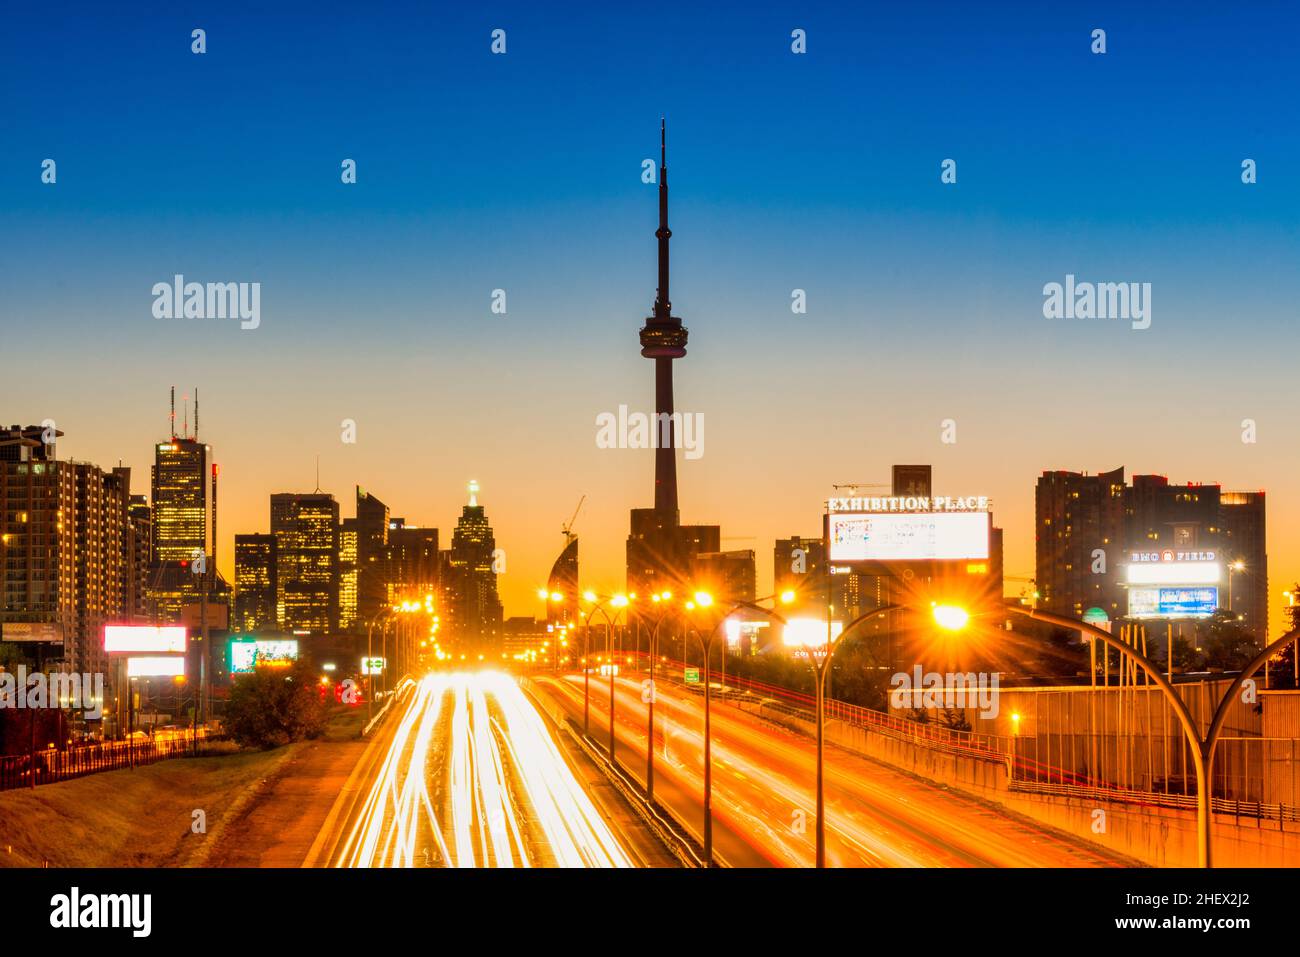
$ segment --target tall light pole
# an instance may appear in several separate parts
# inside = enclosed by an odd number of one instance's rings
[[[589,590],[582,593],[582,599],[593,606],[585,617],[584,628],[584,654],[583,658],[584,692],[584,716],[583,723],[584,737],[589,733],[589,704],[590,698],[589,689],[590,627],[592,618],[598,611],[605,618],[608,629],[612,630],[612,622],[608,613],[603,606],[614,601],[615,596],[601,596]],[[613,684],[611,678],[611,742],[613,733]],[[612,761],[613,751],[611,746],[610,756]]]
[[[1202,736],[1197,722],[1182,699],[1154,662],[1105,631],[1088,623],[1022,606],[1008,605],[1006,611],[1087,634],[1135,660],[1160,688],[1177,716],[1190,745],[1197,779],[1198,865],[1204,868],[1212,868],[1212,770],[1217,743],[1229,710],[1244,684],[1276,653],[1300,637],[1300,628],[1293,629],[1263,649],[1236,677],[1218,703],[1206,734]]]
[[[654,769],[654,707],[657,690],[655,683],[655,670],[657,658],[657,646],[659,627],[672,611],[668,604],[672,598],[672,591],[665,591],[651,595],[652,605],[658,606],[660,610],[648,639],[649,662],[649,681],[647,698],[647,749],[646,798],[649,803],[653,803]]]
[[[704,852],[706,866],[713,867],[712,844],[712,815],[711,808],[712,786],[711,735],[711,681],[710,672],[711,648],[715,638],[731,614],[743,608],[755,610],[784,624],[786,620],[774,612],[749,601],[740,601],[732,604],[726,613],[718,617],[717,621],[704,630],[694,629],[702,645],[704,661]],[[685,607],[689,611],[698,608],[708,609],[714,605],[714,598],[709,592],[697,591]]]

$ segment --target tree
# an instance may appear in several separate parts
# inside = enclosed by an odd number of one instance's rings
[[[1217,609],[1212,616],[1200,625],[1201,645],[1205,667],[1212,670],[1235,671],[1245,667],[1260,649],[1255,637],[1239,625],[1235,615],[1223,609]]]
[[[243,747],[256,747],[267,749],[300,740],[318,737],[323,731],[325,718],[324,705],[311,671],[304,662],[297,662],[287,670],[268,667],[258,667],[254,672],[237,676],[226,709],[225,726],[236,743]]]

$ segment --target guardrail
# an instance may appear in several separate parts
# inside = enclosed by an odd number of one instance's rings
[[[188,729],[172,733],[165,739],[154,738],[106,742],[102,744],[77,746],[64,749],[50,748],[27,754],[0,756],[0,791],[54,783],[98,772],[154,763],[161,760],[195,754],[198,744],[208,739],[206,729],[201,728],[196,731]]]

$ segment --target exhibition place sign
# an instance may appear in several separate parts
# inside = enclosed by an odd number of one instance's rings
[[[944,512],[980,512],[989,511],[989,496],[893,496],[889,497],[841,497],[828,499],[828,511],[833,513]]]

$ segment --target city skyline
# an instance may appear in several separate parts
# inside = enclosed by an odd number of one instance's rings
[[[503,515],[517,515],[520,506],[506,499],[495,503],[491,494],[484,494],[484,502],[489,508],[499,547],[506,549],[507,571],[497,576],[506,617],[525,615],[545,618],[546,610],[536,598],[537,588],[545,586],[550,567],[567,542],[557,529],[553,550],[543,535],[531,548],[513,549]],[[582,587],[595,586],[621,590],[626,535],[591,517],[592,497],[589,493],[574,528],[583,545],[580,568]],[[735,529],[754,526],[754,519],[739,511],[695,515],[688,511],[687,518],[722,525],[723,550],[755,550],[760,592],[764,594],[773,577],[772,544],[792,534],[819,539],[823,507],[814,507],[804,521],[804,527],[782,533],[779,524],[772,535],[740,536]],[[221,467],[222,494],[217,503],[223,518],[217,552],[218,568],[225,579],[234,584],[234,536],[269,534],[271,501],[274,495],[312,495],[310,490],[266,489],[253,495],[258,499],[253,509],[260,517],[252,525],[236,524],[240,512],[223,499],[225,491],[233,483],[230,469],[223,463],[218,444],[205,432],[204,443],[212,447],[212,461]],[[1042,469],[1028,480],[1027,520],[1016,521],[1008,517],[1008,510],[992,495],[989,500],[995,524],[1003,529],[1007,581],[1003,590],[1009,596],[1018,595],[1026,583],[1015,580],[1035,577],[1035,544],[1033,536],[1036,483],[1044,472],[1073,470]],[[351,518],[350,492],[356,484],[386,499],[394,516],[402,515],[408,528],[437,529],[447,542],[455,525],[455,512],[463,508],[467,494],[466,482],[452,492],[449,516],[436,515],[431,521],[415,517],[423,510],[407,508],[411,504],[365,483],[350,483],[342,491],[330,486],[322,475],[320,493],[333,495],[339,506],[340,519]],[[1272,545],[1265,547],[1269,558],[1270,634],[1280,632],[1284,618],[1280,609],[1286,604],[1282,592],[1290,589],[1296,577],[1278,566]],[[66,452],[71,436],[65,433],[58,441],[58,459],[85,462],[109,471],[117,465]],[[1215,484],[1161,472],[1146,472],[1124,468],[1126,476],[1155,475],[1169,478],[1171,484]],[[517,552],[537,556],[545,567],[534,574],[530,563],[522,573],[513,569]],[[943,469],[936,465],[935,494],[948,494],[954,491],[944,480]],[[1278,536],[1271,495],[1266,541],[1273,543]],[[652,470],[653,450],[645,449],[623,453],[642,456],[644,471]],[[638,506],[635,500],[621,507],[613,505],[616,518],[626,525],[627,510]],[[1017,541],[1010,529],[1018,524],[1027,526],[1028,541]],[[888,480],[888,467],[858,483],[865,487],[882,478]],[[605,531],[595,534],[583,531],[583,517]],[[141,476],[140,467],[123,460],[134,476]],[[609,570],[602,574],[587,571],[594,563]],[[1222,482],[1223,493],[1244,489]],[[823,495],[817,504],[823,506],[828,495]],[[205,416],[211,416],[210,404],[205,407]],[[652,491],[653,482],[643,481]],[[1093,477],[1104,473],[1088,471]],[[965,494],[966,487],[954,490]]]
[[[1300,163],[1300,133],[1269,119],[1297,65],[1269,52],[1287,35],[1282,7],[1261,7],[1250,18],[1182,10],[1177,18],[1102,11],[1115,44],[1099,58],[1072,37],[1087,26],[1058,10],[1028,12],[987,34],[976,10],[952,9],[923,46],[901,40],[915,29],[917,13],[816,14],[803,22],[816,56],[790,57],[789,26],[781,16],[732,21],[720,13],[663,11],[674,35],[674,66],[652,84],[634,82],[658,42],[624,13],[595,14],[606,39],[583,48],[584,68],[615,82],[583,83],[565,56],[566,29],[524,7],[512,8],[509,55],[492,58],[477,17],[449,11],[445,20],[420,19],[407,35],[349,19],[362,72],[381,62],[396,82],[378,102],[342,86],[327,104],[300,96],[302,82],[331,89],[337,78],[315,52],[335,39],[287,14],[267,14],[249,31],[235,14],[216,14],[207,24],[210,52],[197,59],[188,50],[189,25],[169,16],[108,49],[19,12],[27,40],[3,51],[17,89],[39,84],[42,95],[11,103],[11,149],[0,155],[0,262],[6,349],[46,355],[55,336],[61,381],[53,390],[40,363],[18,364],[6,372],[5,407],[10,421],[55,420],[66,433],[61,452],[106,467],[121,461],[141,474],[166,431],[166,391],[198,385],[204,399],[204,432],[224,470],[219,563],[228,574],[234,532],[266,531],[263,496],[314,488],[318,455],[322,486],[345,498],[352,484],[377,489],[413,522],[447,527],[467,481],[480,481],[511,563],[501,585],[510,611],[522,612],[563,543],[560,527],[581,495],[584,568],[611,587],[621,579],[627,508],[650,503],[645,451],[597,449],[595,417],[623,406],[649,412],[655,400],[643,360],[627,348],[653,299],[655,185],[641,181],[644,161],[656,158],[655,124],[666,114],[673,138],[674,311],[689,318],[691,354],[675,365],[677,406],[707,423],[703,457],[678,462],[682,522],[715,522],[760,552],[760,581],[770,580],[764,543],[778,537],[815,534],[831,483],[885,481],[890,462],[933,462],[938,485],[992,498],[1006,534],[1008,574],[1031,574],[1034,478],[1045,469],[1168,474],[1173,479],[1270,492],[1270,570],[1279,586],[1300,578],[1300,483],[1290,466],[1296,439],[1285,350],[1270,348],[1292,325],[1300,275],[1290,170]],[[1073,274],[1082,281],[1151,282],[1153,324],[1046,319],[1043,287]],[[152,286],[179,274],[200,282],[261,282],[261,323],[155,319]],[[272,70],[266,110],[241,121],[252,155],[203,114],[167,135],[175,147],[163,165],[140,115],[187,116],[184,104],[229,102],[256,70]],[[419,24],[465,40],[428,59]],[[458,77],[457,98],[423,95],[439,76]],[[165,85],[129,64],[164,57]],[[58,160],[58,183],[41,183],[41,160]],[[1182,55],[1181,43],[1215,43],[1203,58]],[[1243,158],[1259,163],[1258,183],[1240,181]],[[340,183],[340,162],[355,159],[357,183]],[[807,313],[791,313],[792,290],[805,290]],[[956,445],[941,442],[942,422],[956,419]],[[957,161],[957,183],[941,183],[942,162]],[[340,440],[344,419],[357,422],[356,445]],[[406,467],[398,475],[380,466],[399,450]],[[140,98],[154,113],[127,113],[120,104]],[[1243,419],[1257,424],[1256,443],[1242,443]],[[494,315],[493,290],[505,290],[508,311]],[[873,90],[866,106],[841,91]]]

